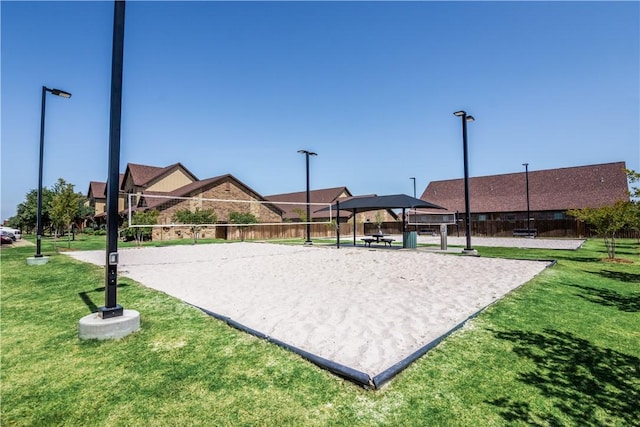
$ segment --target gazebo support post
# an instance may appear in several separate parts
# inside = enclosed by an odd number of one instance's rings
[[[357,228],[356,221],[356,209],[354,209],[352,210],[353,216],[353,244],[355,248],[356,246],[356,226]]]
[[[339,250],[340,246],[340,214],[339,216],[340,208],[340,204],[339,200],[336,200],[337,210],[336,217],[336,221],[337,241],[337,247]]]

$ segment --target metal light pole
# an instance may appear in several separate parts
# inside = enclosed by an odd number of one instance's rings
[[[117,250],[118,232],[119,161],[120,155],[121,119],[123,68],[125,1],[115,1],[112,56],[111,93],[108,170],[107,189],[107,234],[105,292],[105,306],[99,308],[100,315],[104,319],[123,316],[124,308],[117,303],[117,274],[118,254]]]
[[[124,36],[125,0],[115,0],[114,13],[111,82],[111,97],[109,139],[109,157],[107,185],[107,231],[105,305],[98,308],[98,316],[94,313],[83,317],[79,322],[79,339],[117,339],[128,335],[140,329],[140,313],[134,310],[125,310],[116,302],[118,251],[117,253],[118,218],[118,190],[121,119]]]
[[[525,166],[526,186],[526,190],[527,212],[527,235],[530,235],[530,207],[529,190],[528,169],[528,163],[524,163],[521,165]]]
[[[469,189],[468,166],[468,156],[467,133],[467,122],[471,122],[475,120],[473,116],[469,115],[464,111],[458,111],[453,113],[456,117],[461,117],[462,121],[463,142],[464,164],[465,211],[466,242],[466,247],[462,252],[471,253],[475,253],[471,246],[471,221],[470,206]]]
[[[67,98],[72,97],[71,93],[57,89],[52,89],[42,86],[41,117],[40,139],[39,156],[39,174],[37,200],[37,230],[36,251],[35,258],[42,258],[41,249],[41,241],[43,232],[42,215],[42,199],[43,163],[44,139],[45,123],[46,93],[48,92],[60,97]]]
[[[413,180],[413,197],[416,198],[416,178],[414,177],[410,177],[410,180]],[[414,209],[414,225],[416,221],[416,214]],[[415,225],[414,226],[415,228]]]
[[[307,218],[306,233],[306,238],[305,245],[311,245],[312,243],[310,235],[311,233],[311,227],[310,196],[309,171],[309,156],[316,156],[317,153],[306,150],[299,150],[298,153],[305,154],[306,160],[306,214]]]

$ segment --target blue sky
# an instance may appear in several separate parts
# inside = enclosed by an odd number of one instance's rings
[[[469,168],[471,177],[524,171],[522,163],[529,162],[529,171],[621,161],[629,168],[640,171],[639,2],[164,2],[128,1],[126,13],[121,154],[121,172],[128,162],[162,166],[180,162],[201,179],[230,173],[264,196],[305,190],[305,158],[296,152],[304,148],[319,153],[310,160],[311,189],[347,186],[353,194],[412,194],[414,176],[419,196],[430,181],[463,177],[461,122],[452,113],[463,108],[477,120],[469,125]],[[41,85],[71,91],[72,99],[47,96],[44,168],[44,185],[51,187],[60,176],[85,194],[90,180],[104,181],[107,175],[113,2],[1,2],[1,109],[2,220],[10,217],[29,190],[37,188]]]

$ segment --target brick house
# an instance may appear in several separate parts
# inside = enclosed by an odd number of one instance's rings
[[[625,162],[601,164],[534,171],[528,171],[529,205],[531,228],[537,229],[539,236],[556,237],[575,237],[584,235],[584,231],[574,218],[567,215],[566,211],[570,209],[595,208],[611,205],[620,200],[629,200],[629,196]],[[474,235],[510,236],[514,228],[527,228],[527,174],[524,172],[469,178],[469,191],[472,231]],[[465,217],[464,179],[454,179],[430,182],[420,198],[447,208],[449,220],[455,217],[460,221]],[[436,212],[425,212],[418,215],[416,222],[433,223],[440,221]],[[464,230],[464,225],[460,222],[460,230]]]
[[[269,203],[258,193],[230,174],[226,174],[221,176],[195,181],[168,192],[150,191],[145,191],[140,194],[137,202],[136,209],[149,210],[154,209],[159,212],[158,225],[165,224],[169,225],[174,223],[174,216],[177,211],[187,209],[213,210],[216,216],[216,223],[228,223],[230,212],[251,213],[262,223],[282,223],[282,211],[273,204]],[[153,240],[193,237],[188,227],[156,227],[153,231]],[[201,230],[200,237],[228,238],[228,228],[223,226],[214,226]]]
[[[159,211],[158,224],[172,224],[174,212],[181,209],[213,209],[219,222],[226,223],[230,212],[252,213],[262,222],[282,222],[282,211],[270,203],[247,203],[251,202],[267,202],[262,196],[236,178],[229,174],[203,180],[199,179],[180,162],[164,167],[128,163],[124,173],[120,175],[119,213],[123,220],[129,216],[129,199],[132,204],[132,210],[148,210],[155,209]],[[88,204],[95,208],[98,223],[106,217],[106,182],[90,181],[88,193]],[[157,227],[153,231],[153,239],[163,238],[167,239],[189,237],[191,233],[187,228]],[[201,237],[214,237],[207,234],[215,234],[225,239],[227,231],[225,227],[215,227],[200,233]],[[197,200],[198,198],[205,199],[235,200],[248,202],[218,202],[210,200]]]
[[[120,190],[125,196],[124,208],[128,209],[128,200],[131,196],[132,203],[136,204],[139,196],[146,192],[164,193],[168,193],[192,183],[197,182],[198,178],[179,162],[166,167],[159,167],[129,163],[126,169],[120,186]]]

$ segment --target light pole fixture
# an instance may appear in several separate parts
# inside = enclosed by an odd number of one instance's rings
[[[305,154],[306,160],[306,214],[307,218],[306,231],[306,238],[305,245],[311,245],[312,243],[310,235],[311,233],[311,225],[310,196],[309,169],[309,156],[317,156],[317,153],[306,150],[299,150],[298,153]]]
[[[526,188],[527,213],[527,235],[529,236],[531,235],[530,226],[530,208],[529,189],[528,168],[529,163],[524,163],[521,165],[525,166]]]
[[[408,179],[413,180],[413,197],[416,198],[416,179],[415,177],[411,177]],[[414,225],[415,223],[416,217],[415,208],[414,211]],[[415,225],[414,226],[415,228]]]
[[[471,223],[470,204],[469,191],[468,156],[467,131],[467,122],[471,122],[475,120],[473,116],[469,115],[464,111],[459,111],[452,113],[457,117],[461,117],[462,121],[463,144],[464,164],[464,185],[465,207],[465,216],[466,238],[466,247],[462,252],[469,253],[476,253],[471,246]]]
[[[40,143],[39,150],[39,174],[37,200],[37,228],[36,251],[35,258],[43,258],[41,251],[41,243],[43,231],[42,216],[42,195],[43,187],[42,183],[43,179],[43,161],[44,143],[45,121],[46,99],[46,93],[48,92],[60,97],[67,98],[72,97],[71,93],[58,89],[47,88],[46,86],[42,86],[41,109]],[[47,262],[45,260],[44,262],[34,263],[35,264],[42,264]]]

